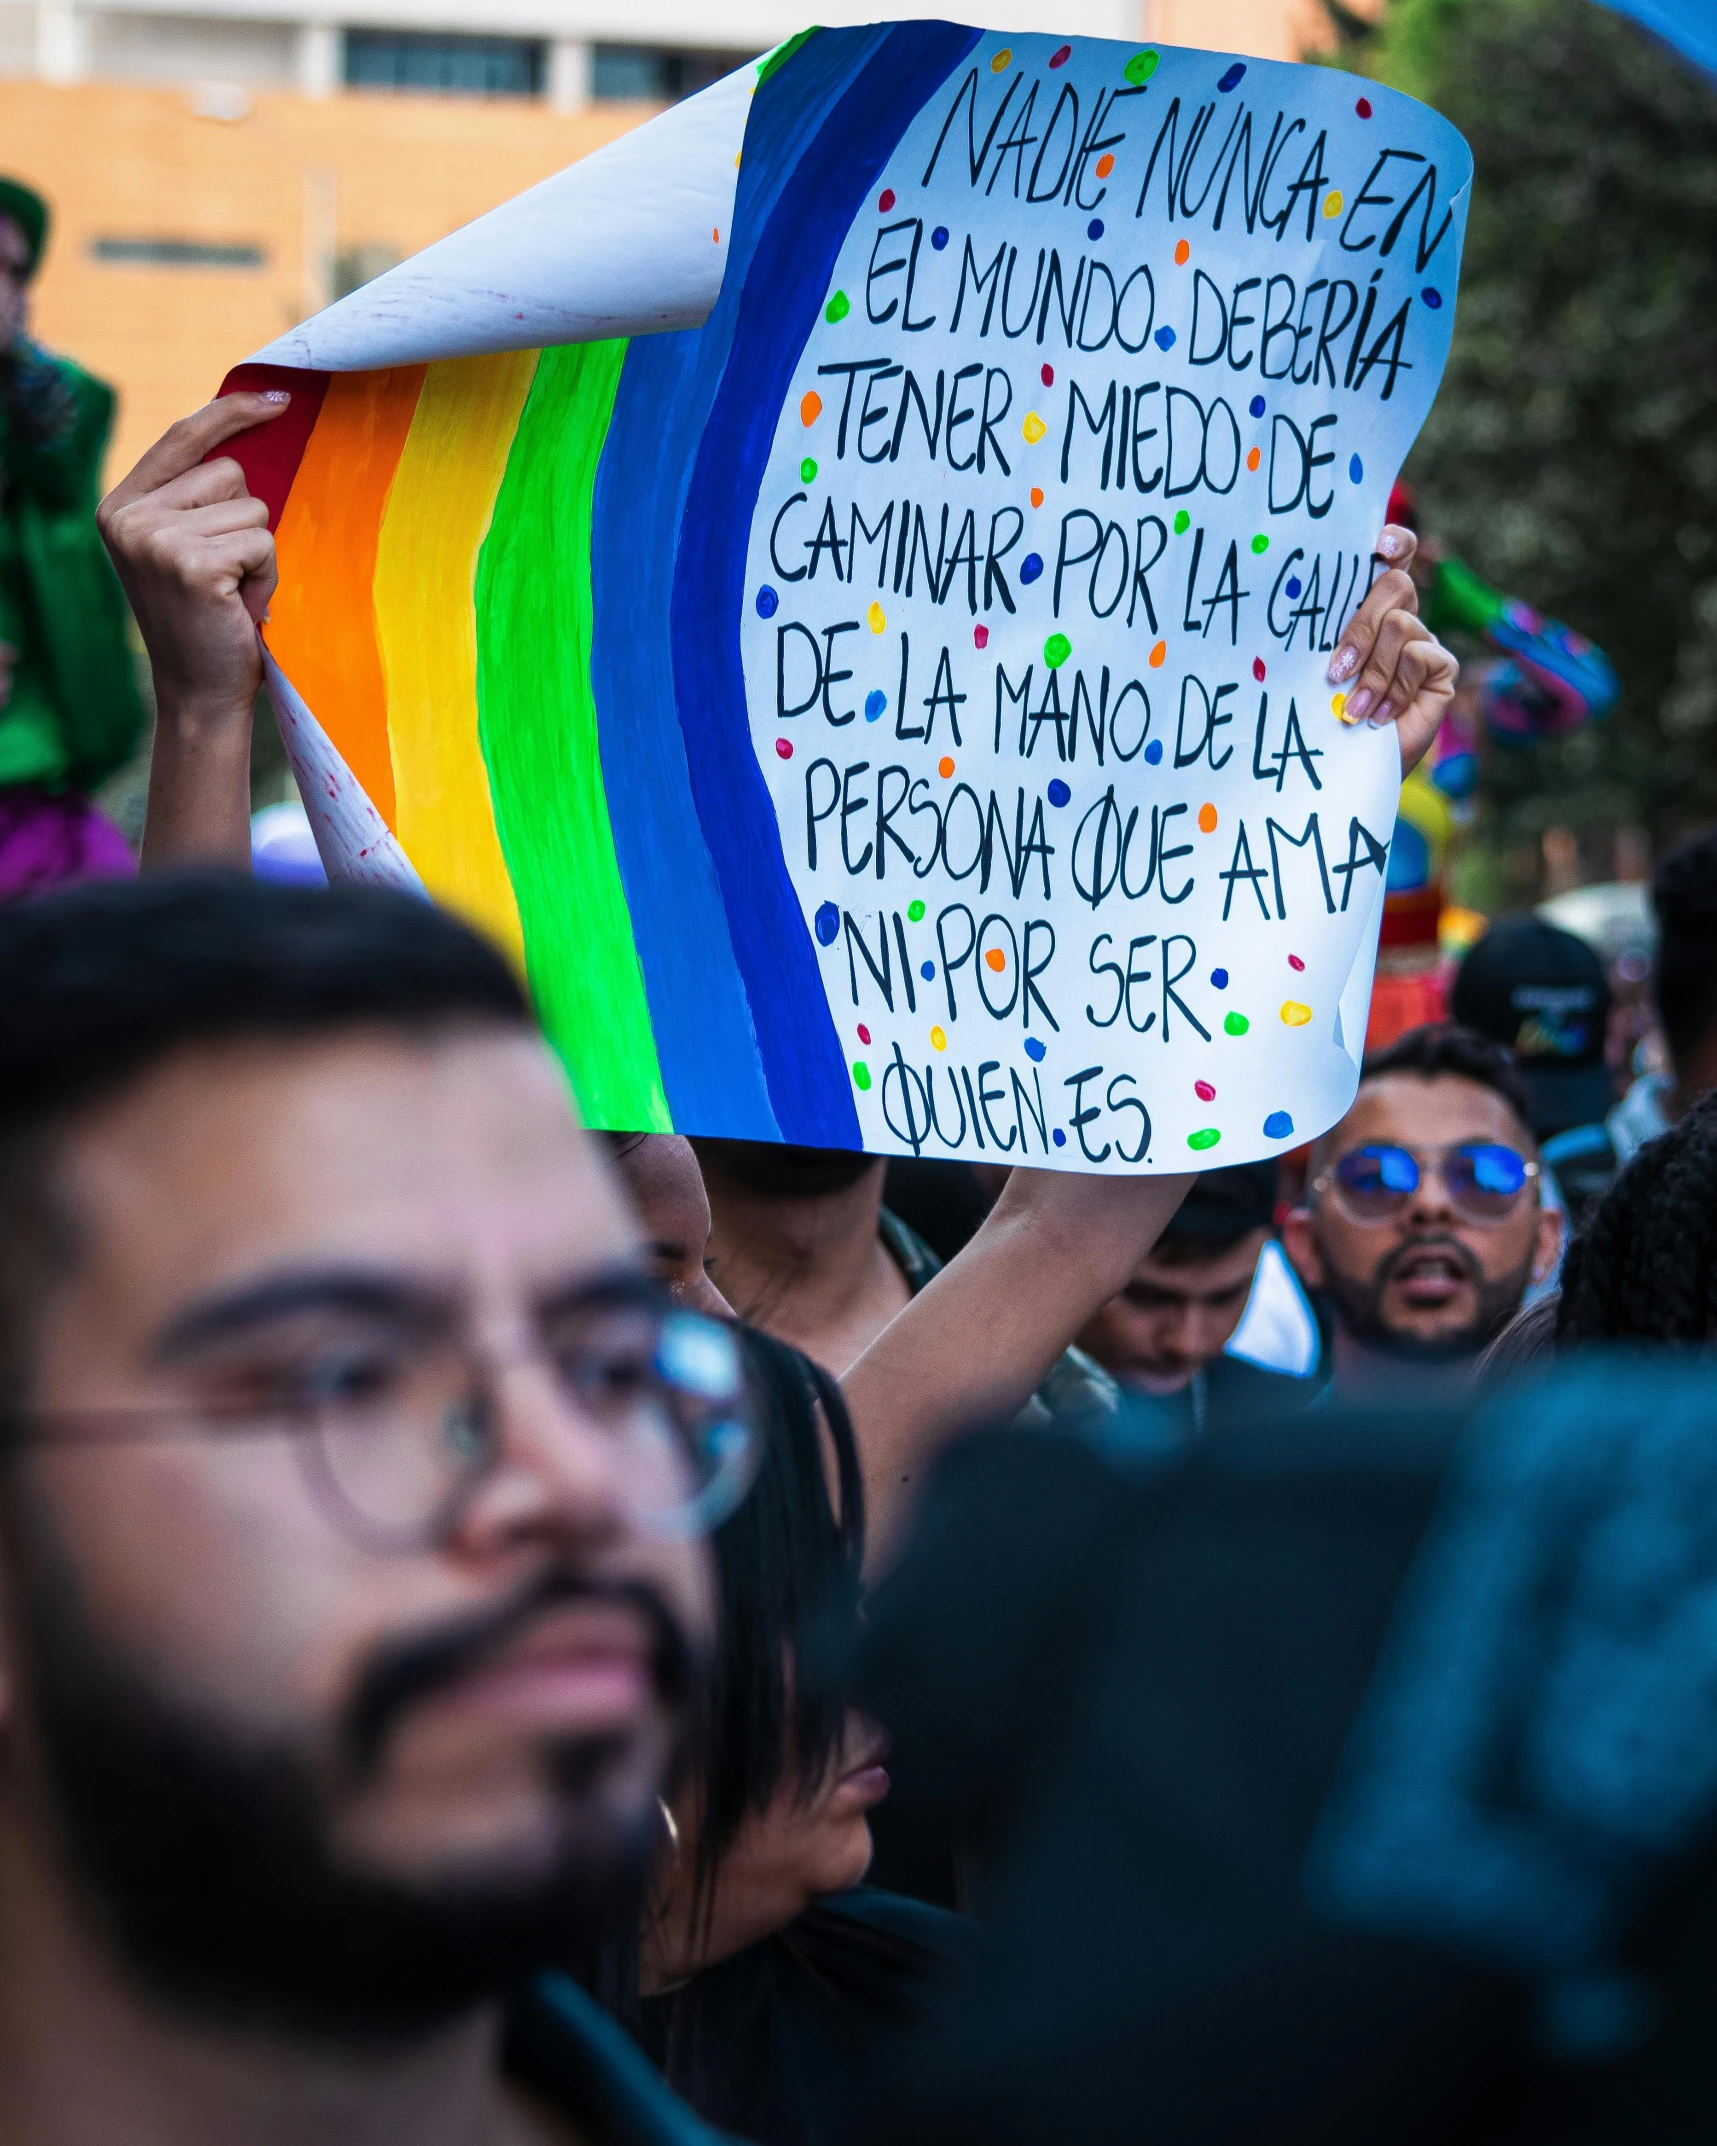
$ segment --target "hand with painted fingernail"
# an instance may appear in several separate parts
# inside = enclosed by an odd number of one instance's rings
[[[1412,530],[1388,524],[1378,538],[1374,562],[1382,568],[1344,630],[1327,670],[1331,686],[1346,689],[1335,694],[1338,715],[1347,724],[1394,725],[1399,742],[1403,774],[1410,772],[1429,749],[1458,683],[1458,664],[1418,617],[1418,592],[1411,572],[1417,547]]]
[[[280,416],[291,396],[278,391],[231,393],[175,424],[101,503],[96,519],[142,634],[156,687],[157,719],[142,857],[145,868],[217,860],[249,868],[249,761],[252,705],[263,681],[258,630],[277,582],[275,550],[266,504],[250,494],[240,462],[217,451],[242,432]]]

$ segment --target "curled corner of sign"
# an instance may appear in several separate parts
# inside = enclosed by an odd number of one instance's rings
[[[263,656],[266,683],[282,740],[328,881],[345,881],[390,887],[428,899],[427,890],[391,830],[326,733],[264,643]]]
[[[1381,879],[1373,897],[1372,908],[1356,943],[1353,961],[1337,1002],[1332,1041],[1347,1056],[1357,1072],[1362,1069],[1385,890]]]

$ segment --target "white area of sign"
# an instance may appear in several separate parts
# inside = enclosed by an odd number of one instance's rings
[[[856,215],[780,413],[750,537],[741,641],[754,743],[845,1054],[866,1149],[1086,1169],[1175,1171],[1276,1155],[1333,1123],[1356,1087],[1400,774],[1394,730],[1343,726],[1325,671],[1342,626],[1366,591],[1390,486],[1429,406],[1448,349],[1471,160],[1456,130],[1414,101],[1344,74],[1166,47],[1129,82],[1130,45],[988,35],[914,121]]]

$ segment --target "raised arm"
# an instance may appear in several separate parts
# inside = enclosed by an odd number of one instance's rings
[[[175,424],[101,504],[96,518],[142,633],[154,676],[157,718],[141,864],[146,872],[201,862],[250,867],[249,778],[252,707],[263,678],[257,632],[276,583],[274,544],[264,504],[250,495],[237,461],[205,458],[234,436],[280,414],[290,397],[280,391],[229,395]]]
[[[1006,1420],[1021,1408],[1092,1315],[1122,1288],[1172,1217],[1196,1175],[1113,1177],[1016,1168],[991,1212],[969,1243],[889,1325],[842,1379],[863,1470],[867,1519],[867,1567],[886,1563],[920,1479],[950,1436],[973,1423]]]

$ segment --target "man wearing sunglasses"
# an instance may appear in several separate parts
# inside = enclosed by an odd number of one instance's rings
[[[1304,1283],[1323,1299],[1333,1319],[1332,1372],[1337,1388],[1359,1386],[1441,1366],[1463,1371],[1517,1310],[1529,1285],[1552,1272],[1560,1245],[1561,1218],[1541,1204],[1539,1166],[1523,1082],[1508,1053],[1488,1038],[1452,1023],[1414,1029],[1367,1062],[1355,1101],[1344,1119],[1313,1146],[1305,1206],[1286,1218],[1282,1239]]]
[[[689,2141],[707,2136],[564,1976],[538,1974],[633,1919],[710,1629],[710,1572],[698,1538],[743,1493],[756,1445],[732,1336],[653,1284],[601,1149],[582,1133],[506,963],[447,915],[403,896],[281,888],[222,874],[85,888],[0,915],[0,1829],[0,2128],[9,2146],[291,2142]]]

